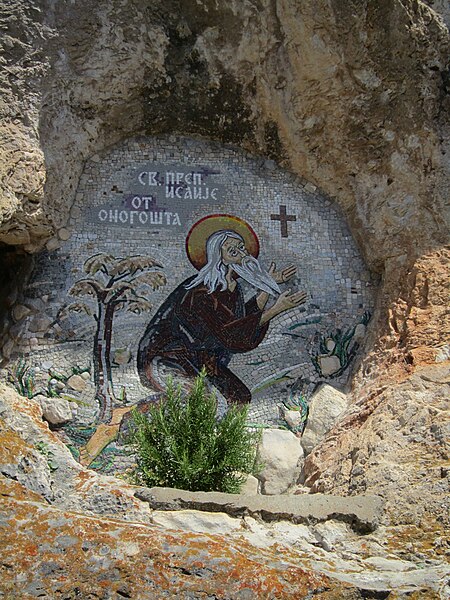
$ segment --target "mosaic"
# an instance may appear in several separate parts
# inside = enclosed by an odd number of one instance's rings
[[[188,388],[199,369],[206,368],[210,387],[216,391],[220,414],[231,404],[248,404],[250,425],[259,426],[282,425],[283,408],[299,410],[298,433],[306,420],[308,398],[319,384],[326,381],[341,389],[345,386],[374,308],[375,287],[337,206],[312,185],[278,168],[274,163],[219,144],[173,136],[130,140],[91,158],[84,168],[68,224],[55,248],[40,255],[22,301],[23,313],[17,337],[18,358],[10,377],[28,395],[42,395],[50,402],[65,401],[71,412],[58,430],[80,461],[110,473],[119,470],[128,460],[121,442],[133,404],[142,408],[161,396],[169,376]]]

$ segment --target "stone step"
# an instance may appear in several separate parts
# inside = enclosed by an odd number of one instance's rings
[[[153,510],[184,510],[188,509],[212,512],[222,512],[234,517],[251,516],[269,522],[284,520],[299,524],[311,525],[329,520],[335,520],[348,523],[356,532],[364,534],[375,530],[383,514],[384,502],[381,497],[371,495],[343,497],[323,494],[287,495],[275,495],[271,496],[230,494],[215,492],[192,492],[170,488],[147,488],[141,487],[134,493],[137,498],[148,503]]]

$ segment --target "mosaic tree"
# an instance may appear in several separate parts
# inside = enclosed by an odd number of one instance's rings
[[[96,389],[96,395],[100,408],[98,420],[104,423],[110,422],[115,399],[111,370],[111,349],[113,318],[116,312],[124,310],[138,314],[150,310],[152,306],[147,297],[149,289],[155,290],[166,284],[166,278],[159,263],[147,256],[133,256],[126,258],[117,258],[104,253],[98,253],[85,261],[83,268],[88,277],[78,280],[69,291],[70,295],[90,299],[92,303],[80,302],[73,303],[64,308],[68,312],[83,312],[93,317],[96,323],[93,352],[94,378]]]

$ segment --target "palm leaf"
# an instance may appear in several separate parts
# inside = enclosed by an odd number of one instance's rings
[[[89,274],[94,274],[98,271],[103,268],[108,271],[106,266],[114,261],[114,257],[108,254],[104,253],[97,253],[85,261],[84,266],[84,271]]]
[[[85,313],[89,316],[93,316],[92,310],[89,306],[82,302],[76,302],[62,307],[58,314],[58,319],[62,319],[67,317],[70,312],[81,313]]]
[[[123,296],[123,294],[129,290],[132,290],[133,286],[129,282],[125,281],[119,281],[114,284],[109,288],[107,288],[107,292],[106,296],[104,300],[104,304],[107,304],[113,300],[119,297]]]
[[[94,280],[88,279],[83,279],[74,283],[73,287],[69,290],[69,294],[73,296],[91,296],[97,298],[101,293],[105,291],[104,286],[98,282]]]
[[[116,263],[108,273],[113,277],[127,273],[131,274],[151,268],[156,267],[162,268],[162,265],[152,258],[138,255],[120,259],[119,257]]]
[[[166,284],[167,280],[165,274],[159,271],[153,271],[149,272],[144,272],[138,275],[131,280],[138,285],[146,285],[150,286],[154,290],[158,289]]]

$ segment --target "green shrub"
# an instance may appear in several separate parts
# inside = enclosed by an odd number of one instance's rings
[[[205,387],[205,372],[196,378],[192,392],[183,398],[180,388],[175,389],[173,382],[169,381],[166,395],[160,403],[151,407],[147,416],[133,411],[134,430],[130,441],[136,452],[135,482],[142,485],[153,486],[165,486],[194,491],[219,491],[238,494],[247,474],[257,471],[256,450],[260,434],[250,432],[246,427],[247,407],[231,407],[221,420],[216,419],[216,400],[213,394],[207,393]]]

